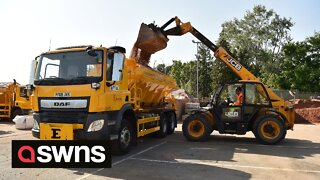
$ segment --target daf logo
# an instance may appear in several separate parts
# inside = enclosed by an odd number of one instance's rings
[[[86,99],[82,99],[64,100],[56,100],[44,99],[42,100],[41,101],[41,107],[44,108],[62,108],[60,109],[67,108],[65,109],[74,108],[86,108],[88,103]]]
[[[64,107],[69,106],[72,104],[69,102],[54,102],[54,106],[59,107]]]

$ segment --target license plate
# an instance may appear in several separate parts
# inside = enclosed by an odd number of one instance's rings
[[[48,123],[40,123],[40,139],[43,140],[72,140],[74,139],[73,130],[73,124],[66,124]]]

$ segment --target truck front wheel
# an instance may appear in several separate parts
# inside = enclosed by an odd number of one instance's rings
[[[15,119],[14,118],[19,115],[23,115],[23,113],[21,109],[15,109],[12,114],[11,117],[11,119]]]
[[[134,138],[133,134],[132,125],[126,120],[124,120],[121,124],[121,126],[118,132],[118,139],[112,142],[112,148],[113,154],[120,155],[122,155],[127,153],[130,151],[130,147],[132,143],[133,138]]]

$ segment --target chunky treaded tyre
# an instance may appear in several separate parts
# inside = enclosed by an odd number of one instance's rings
[[[165,113],[162,113],[160,116],[160,130],[155,133],[155,136],[159,138],[163,138],[167,136],[168,132],[168,118]]]
[[[212,129],[211,125],[205,116],[199,113],[196,113],[186,118],[183,122],[182,131],[183,129],[183,134],[186,139],[190,141],[206,141],[209,137],[212,131]]]
[[[12,114],[11,117],[11,119],[15,119],[14,118],[19,115],[23,115],[23,113],[21,109],[15,109]]]
[[[167,120],[168,126],[168,128],[167,133],[170,135],[174,133],[176,124],[176,117],[174,113],[175,112],[168,112],[166,113],[167,117],[168,121]]]
[[[253,126],[253,132],[256,138],[260,143],[269,145],[278,143],[279,142],[283,139],[285,138],[286,132],[283,122],[276,117],[274,116],[264,116],[256,120]]]
[[[132,125],[126,120],[124,120],[121,124],[121,126],[118,132],[118,139],[113,141],[112,144],[112,153],[116,155],[122,155],[128,153],[130,150],[130,148],[134,138]]]

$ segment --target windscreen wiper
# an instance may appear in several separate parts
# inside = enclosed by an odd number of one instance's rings
[[[51,77],[42,79],[38,80],[35,80],[35,84],[38,85],[53,85],[60,84],[60,83],[65,81],[65,79],[57,77]]]
[[[87,79],[91,77],[89,76],[78,76],[80,77],[75,77],[69,80],[68,79],[68,84],[75,83],[75,82],[78,83],[89,83],[91,82]]]

